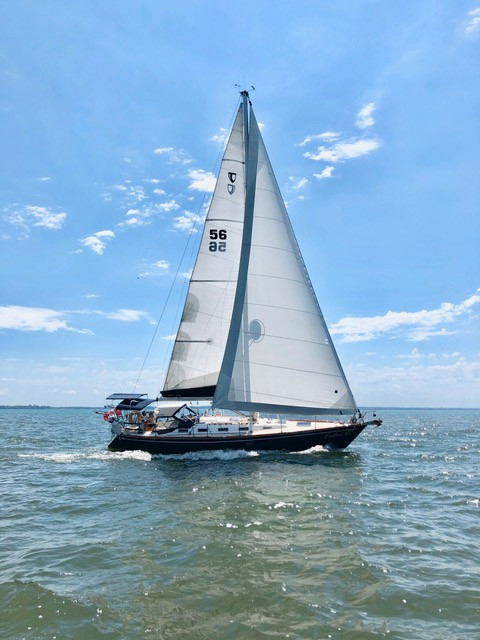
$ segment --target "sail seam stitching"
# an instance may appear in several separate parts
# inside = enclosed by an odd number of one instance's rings
[[[252,361],[250,361],[250,364],[255,366],[287,370],[290,371],[294,371],[303,373],[307,373],[324,376],[331,378],[336,378],[343,379],[343,376],[338,374],[334,374],[317,371],[296,368],[277,365],[261,363]],[[244,362],[241,360],[236,360],[236,362]]]
[[[270,334],[265,334],[267,338],[280,339],[289,340],[306,344],[316,345],[329,348],[331,344],[326,344],[322,342],[319,342],[311,340],[305,340],[300,338],[296,338],[289,336],[285,336]],[[248,331],[241,332],[245,335],[249,335],[251,333]],[[271,366],[267,364],[266,366]]]

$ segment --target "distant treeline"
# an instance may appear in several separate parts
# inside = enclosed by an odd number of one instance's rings
[[[0,409],[61,409],[65,408],[68,409],[94,409],[97,407],[76,406],[60,407],[56,407],[45,405],[37,405],[33,404],[31,405],[0,405]]]

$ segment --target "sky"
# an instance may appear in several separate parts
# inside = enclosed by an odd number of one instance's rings
[[[480,0],[434,0],[245,1],[241,3],[192,0],[177,3],[154,0],[124,1],[0,0],[0,137],[2,144],[0,179],[0,404],[46,404],[56,406],[101,406],[111,392],[159,393],[163,380],[223,143],[238,103],[238,86],[248,88],[269,154],[317,295],[355,398],[360,406],[480,407]]]

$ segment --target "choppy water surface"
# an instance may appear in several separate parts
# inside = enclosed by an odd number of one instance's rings
[[[269,638],[359,640],[382,637],[421,640],[480,638],[480,625],[480,411],[383,410],[384,427],[366,431],[344,452],[327,452],[320,448],[299,454],[263,453],[258,455],[241,452],[153,458],[145,453],[107,453],[108,428],[90,409],[1,410],[1,428],[0,639],[56,638],[73,640],[143,638],[209,640]]]

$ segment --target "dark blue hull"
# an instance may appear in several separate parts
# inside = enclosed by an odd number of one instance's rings
[[[153,455],[163,455],[220,450],[250,450],[257,451],[261,450],[290,451],[303,451],[319,445],[333,449],[344,449],[362,432],[366,425],[358,423],[293,433],[246,435],[220,437],[212,436],[173,436],[130,434],[118,434],[109,445],[109,449],[113,451],[125,451],[138,450],[147,452]]]

